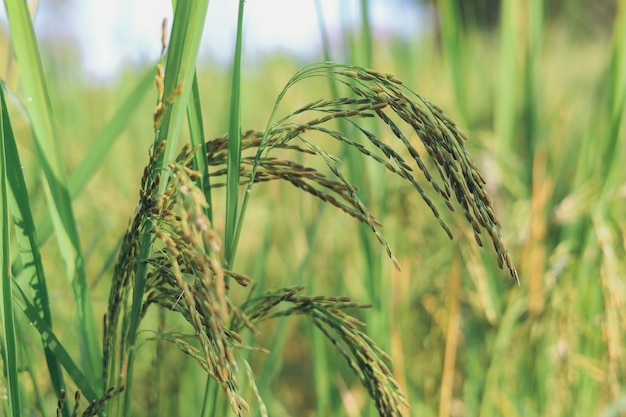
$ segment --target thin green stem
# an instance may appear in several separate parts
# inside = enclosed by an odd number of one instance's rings
[[[232,268],[236,251],[238,230],[243,219],[243,215],[238,217],[238,202],[241,156],[241,105],[240,101],[241,91],[241,65],[244,9],[245,1],[240,0],[239,4],[237,32],[232,77],[230,104],[230,113],[228,150],[226,209],[225,244],[225,264],[227,268]]]

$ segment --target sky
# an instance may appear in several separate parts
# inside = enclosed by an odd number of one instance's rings
[[[153,63],[158,59],[161,48],[161,25],[164,17],[171,24],[171,0],[75,0],[47,1],[43,0],[39,2],[35,22],[35,30],[39,39],[62,39],[75,46],[79,54],[83,73],[89,78],[104,80],[111,78],[125,65],[144,65]],[[318,57],[321,43],[314,0],[247,0],[245,4],[244,25],[244,52],[246,57],[258,58],[277,50],[305,57]],[[219,63],[229,63],[234,48],[238,0],[210,0],[203,39],[200,49],[201,59],[210,59]],[[419,13],[413,2],[406,0],[370,0],[370,14],[375,32],[387,35],[409,37],[418,36],[425,26],[424,13]],[[325,19],[331,33],[337,33],[343,23],[357,28],[359,19],[359,0],[319,0],[323,7]]]

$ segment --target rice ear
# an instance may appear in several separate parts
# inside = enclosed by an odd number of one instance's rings
[[[356,150],[363,156],[383,166],[386,170],[407,183],[418,193],[447,235],[453,239],[453,234],[436,207],[437,200],[443,203],[450,211],[454,211],[453,196],[474,233],[476,242],[482,246],[481,235],[484,231],[492,242],[500,268],[507,268],[511,277],[519,283],[518,274],[503,240],[500,223],[495,215],[495,210],[485,188],[486,182],[465,146],[468,137],[444,111],[410,89],[393,75],[359,67],[327,63],[302,68],[290,81],[281,96],[296,83],[310,77],[319,76],[331,76],[346,86],[354,95],[326,100],[321,99],[297,109],[268,127],[265,132],[249,131],[243,136],[242,149],[256,152],[242,159],[242,182],[247,181],[249,189],[253,183],[282,180],[336,207],[368,225],[395,264],[398,265],[388,244],[380,230],[381,224],[359,199],[357,186],[348,180],[340,169],[340,160],[317,145],[308,136],[312,133],[319,133]],[[334,179],[321,172],[286,159],[277,159],[270,156],[277,149],[293,151],[295,160],[297,153],[306,153],[321,159],[325,163]],[[209,166],[217,167],[211,174],[216,177],[223,176],[225,172],[227,136],[207,142]],[[393,147],[379,137],[361,126],[358,121],[363,117],[379,119],[395,140]],[[354,134],[350,137],[334,128],[333,122],[340,119],[352,126]],[[408,137],[417,137],[427,153],[422,155]],[[421,184],[422,178],[429,182],[434,193],[428,192]]]

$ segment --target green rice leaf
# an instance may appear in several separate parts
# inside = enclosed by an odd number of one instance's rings
[[[204,21],[208,5],[208,0],[191,2],[185,1],[177,1],[165,67],[164,90],[165,109],[157,132],[156,143],[167,140],[164,156],[164,160],[171,161],[173,157],[185,117],[194,78],[197,54],[204,26]]]
[[[9,187],[11,210],[19,248],[19,253],[21,264],[26,266],[22,272],[29,276],[28,281],[33,290],[34,298],[34,304],[39,310],[39,314],[45,322],[48,327],[52,328],[52,319],[45,275],[30,205],[30,201],[24,178],[16,143],[5,103],[4,88],[0,88],[0,97],[2,101],[1,117],[2,121],[2,131],[7,159],[7,176]],[[60,366],[53,352],[48,345],[42,334],[42,339],[49,375],[57,396],[66,388]],[[69,407],[64,410],[69,416]]]
[[[442,42],[443,52],[449,65],[457,103],[463,118],[467,121],[467,110],[465,94],[466,85],[463,78],[464,65],[463,44],[463,26],[460,16],[461,10],[460,3],[452,0],[443,0],[438,3],[440,34]]]
[[[505,155],[514,153],[515,130],[517,125],[516,114],[519,97],[519,84],[517,80],[519,76],[517,61],[517,53],[520,41],[518,31],[517,19],[520,2],[503,2],[501,10],[500,37],[500,77],[494,111],[494,128],[500,139],[498,142],[501,147],[500,153]]]
[[[128,123],[134,110],[138,108],[141,101],[154,82],[153,70],[150,70],[126,99],[119,109],[96,138],[85,157],[78,166],[71,174],[68,182],[69,192],[72,199],[79,195],[100,166]],[[39,246],[46,242],[53,230],[52,217],[46,212],[36,228],[37,240]],[[14,260],[11,267],[13,275],[17,276],[22,272],[24,265],[21,258]],[[22,103],[16,103],[19,107]]]
[[[97,394],[96,387],[81,369],[82,367],[73,360],[70,354],[52,330],[40,316],[38,310],[28,299],[20,287],[15,285],[14,299],[15,305],[20,308],[45,341],[47,345],[53,353],[55,357],[67,372],[80,391],[90,401],[98,399],[99,395]]]
[[[20,417],[20,403],[18,377],[17,341],[12,298],[13,291],[12,286],[12,278],[10,274],[10,250],[11,244],[9,234],[9,197],[7,173],[7,156],[5,148],[6,139],[4,126],[9,119],[5,119],[6,111],[6,105],[3,93],[0,88],[0,105],[2,109],[2,115],[0,119],[2,139],[0,143],[0,240],[1,244],[0,267],[1,272],[0,297],[2,304],[1,312],[2,316],[4,373],[7,379],[7,393],[10,403],[10,416]]]
[[[140,107],[141,102],[154,83],[154,70],[150,69],[143,77],[135,88],[121,104],[111,120],[107,124],[98,135],[90,147],[88,152],[81,162],[71,174],[68,183],[70,194],[72,198],[78,195],[93,176],[128,125],[136,109]]]
[[[46,195],[61,253],[66,269],[66,273],[72,288],[78,316],[81,346],[84,350],[84,366],[93,380],[101,380],[102,364],[94,315],[85,275],[84,262],[63,163],[59,138],[49,97],[41,59],[36,41],[28,8],[26,2],[15,0],[7,0],[5,4],[15,52],[20,67],[22,84],[27,100],[27,109],[34,133],[38,157],[41,163],[48,186]]]
[[[194,75],[191,96],[187,111],[187,116],[190,134],[191,145],[199,148],[194,156],[194,162],[196,169],[204,175],[197,180],[197,184],[204,193],[206,199],[209,204],[205,210],[205,214],[213,223],[211,188],[208,167],[206,157],[207,153],[205,136],[204,135],[204,129],[198,84],[197,79],[197,75]]]
[[[241,87],[241,61],[242,49],[244,0],[240,0],[239,5],[237,33],[233,67],[230,103],[230,110],[228,152],[227,181],[226,210],[225,243],[225,264],[227,268],[231,268],[234,261],[237,243],[237,223],[243,221],[243,213],[237,220],[238,210],[239,176],[241,160],[241,107],[240,103]]]

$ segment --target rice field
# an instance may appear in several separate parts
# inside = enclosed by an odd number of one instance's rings
[[[360,29],[344,34],[348,62],[338,62],[328,36],[315,63],[274,55],[250,69],[242,59],[245,2],[239,2],[238,38],[231,67],[195,66],[208,1],[177,1],[171,33],[165,33],[163,58],[146,69],[124,71],[117,84],[106,87],[77,82],[78,62],[58,67],[58,52],[41,47],[25,2],[6,0],[9,31],[0,44],[9,64],[1,72],[0,218],[2,245],[1,404],[3,415],[216,416],[626,416],[626,305],[624,102],[626,98],[626,25],[623,2],[502,2],[492,24],[481,7],[469,12],[456,1],[440,0],[433,32],[412,41],[378,38],[371,32],[367,0],[362,1]],[[325,21],[319,20],[320,33],[328,35]]]

